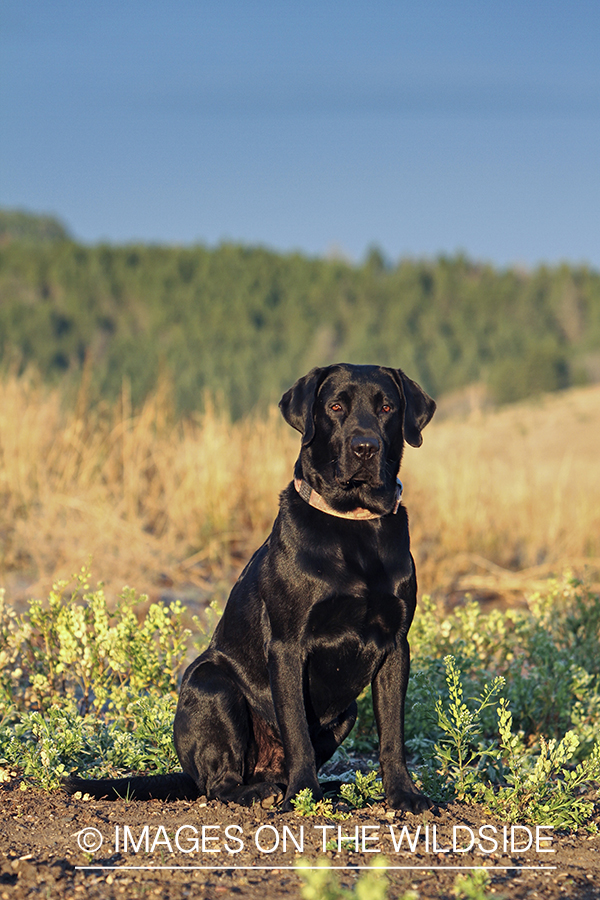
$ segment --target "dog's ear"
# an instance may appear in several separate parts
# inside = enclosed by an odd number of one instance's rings
[[[283,395],[279,404],[282,414],[287,423],[304,435],[302,441],[303,446],[308,446],[314,437],[315,432],[313,414],[313,409],[318,389],[328,369],[317,367],[312,369],[309,373],[301,378],[287,391]]]
[[[405,397],[404,432],[405,439],[412,447],[420,447],[423,441],[421,432],[431,419],[436,409],[436,403],[416,382],[407,377],[403,371],[399,369],[391,370]]]

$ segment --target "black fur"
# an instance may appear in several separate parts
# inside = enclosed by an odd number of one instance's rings
[[[284,809],[301,789],[309,787],[316,799],[322,796],[316,773],[349,733],[356,719],[356,697],[371,682],[380,746],[380,763],[388,805],[419,812],[431,802],[415,788],[406,766],[403,733],[405,695],[409,674],[408,632],[416,606],[416,575],[410,550],[407,513],[402,505],[394,515],[396,480],[405,440],[416,447],[422,443],[421,431],[434,414],[435,402],[399,369],[341,364],[312,370],[283,395],[280,405],[285,420],[302,434],[302,446],[294,473],[320,494],[333,509],[345,513],[361,507],[378,514],[379,519],[357,520],[338,517],[310,506],[290,483],[281,494],[280,509],[271,533],[237,580],[208,649],[189,666],[183,678],[174,726],[175,745],[185,775],[98,781],[69,778],[65,788],[95,795],[173,798],[201,796],[246,804],[284,795]]]

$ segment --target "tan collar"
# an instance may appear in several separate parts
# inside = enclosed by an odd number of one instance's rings
[[[294,478],[294,486],[299,495],[311,506],[325,513],[346,519],[363,520],[369,520],[381,518],[382,514],[375,513],[365,508],[358,508],[345,512],[341,512],[334,509],[324,500],[324,498],[313,489],[302,479]],[[396,478],[396,495],[395,504],[391,514],[396,514],[400,505],[402,497],[403,487],[400,480]]]

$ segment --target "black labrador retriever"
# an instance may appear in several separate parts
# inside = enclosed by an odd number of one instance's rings
[[[416,448],[422,444],[421,431],[434,414],[435,402],[399,369],[341,364],[312,370],[283,395],[279,406],[286,421],[303,435],[293,481],[282,491],[279,512],[269,537],[251,559],[235,585],[208,648],[188,668],[183,678],[174,726],[174,742],[184,773],[97,781],[69,777],[64,787],[70,791],[83,790],[93,795],[168,798],[201,796],[248,805],[254,802],[270,803],[284,795],[284,810],[299,791],[310,787],[315,798],[323,796],[316,774],[350,732],[357,715],[356,697],[371,683],[380,745],[380,761],[386,800],[391,807],[419,812],[432,804],[415,787],[406,766],[403,735],[404,703],[409,673],[408,631],[415,611],[417,586],[405,508],[400,504],[401,486],[397,478],[405,440]]]

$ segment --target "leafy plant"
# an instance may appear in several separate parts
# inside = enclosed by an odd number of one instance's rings
[[[385,877],[386,860],[378,859],[372,866],[370,871],[365,872],[359,876],[353,888],[348,890],[340,886],[338,874],[331,869],[325,860],[320,860],[316,868],[308,869],[307,864],[299,863],[298,870],[302,880],[301,895],[304,900],[353,900],[386,900],[388,893],[388,883]],[[418,895],[412,891],[407,891],[398,900],[417,900]]]
[[[475,699],[475,708],[471,711],[464,702],[461,675],[452,657],[445,657],[449,703],[447,712],[439,696],[435,703],[438,726],[447,737],[435,745],[434,759],[437,764],[437,774],[446,780],[459,798],[471,802],[484,802],[490,811],[511,822],[522,821],[565,829],[576,830],[587,822],[594,808],[594,800],[584,794],[600,782],[600,744],[596,744],[588,757],[574,768],[570,764],[580,742],[574,732],[568,731],[561,740],[540,738],[540,753],[536,756],[525,748],[522,735],[512,733],[512,718],[506,698],[500,698],[497,710],[499,739],[486,746],[472,743],[481,736],[480,715],[504,686],[504,678],[485,689],[483,695]],[[482,764],[489,760],[491,764],[485,773]]]
[[[464,701],[460,674],[453,656],[447,655],[444,660],[449,701],[447,710],[440,696],[435,700],[435,711],[437,715],[437,724],[445,736],[435,745],[435,751],[440,762],[442,774],[449,776],[453,783],[459,799],[463,798],[477,779],[487,761],[496,757],[498,753],[493,743],[482,744],[483,728],[482,713],[493,704],[495,698],[505,685],[505,678],[498,675],[488,687],[487,683],[480,697],[474,700],[474,708],[470,709]]]
[[[316,801],[310,788],[304,788],[290,801],[297,815],[306,817],[319,816],[333,820],[340,821],[349,818],[349,813],[335,812],[331,798],[327,798]]]
[[[384,795],[382,781],[377,779],[377,775],[374,770],[365,775],[361,772],[357,770],[355,773],[355,781],[352,783],[342,784],[340,788],[340,793],[345,801],[355,808],[362,808],[375,802],[381,801]]]
[[[194,632],[196,636],[193,643],[195,650],[200,654],[205,650],[209,643],[216,626],[223,612],[223,608],[217,599],[213,599],[205,608],[203,617],[193,616],[192,620],[194,624]]]
[[[491,812],[500,813],[510,822],[523,821],[551,826],[562,829],[576,830],[587,822],[594,808],[594,801],[582,791],[600,783],[600,744],[595,745],[590,756],[573,768],[570,762],[580,742],[574,732],[567,732],[561,741],[542,739],[540,755],[535,760],[525,753],[519,736],[512,734],[512,717],[505,699],[501,699],[498,709],[500,744],[507,763],[506,782],[495,791],[482,784],[475,786],[475,796],[484,800]]]
[[[152,603],[143,614],[139,609],[146,599],[125,588],[114,611],[109,611],[101,587],[94,591],[89,590],[89,575],[84,568],[70,585],[63,581],[53,587],[47,606],[32,600],[28,612],[20,616],[0,604],[0,659],[4,664],[0,678],[0,758],[47,788],[57,787],[62,776],[74,768],[96,777],[130,771],[168,771],[178,767],[172,739],[172,726],[176,702],[177,679],[189,633],[182,625],[183,608],[176,602],[167,607]]]
[[[490,895],[486,890],[490,884],[490,877],[489,873],[481,869],[469,873],[458,875],[455,881],[452,893],[460,900],[490,900]]]
[[[150,604],[143,616],[137,613],[148,597],[138,597],[132,589],[124,588],[114,611],[109,611],[101,585],[94,591],[89,590],[89,573],[84,567],[72,583],[61,581],[54,585],[46,605],[33,599],[26,614],[18,617],[2,603],[0,607],[0,660],[5,662],[0,679],[0,708],[37,709],[44,711],[52,706],[75,703],[82,714],[92,711],[98,713],[106,707],[123,714],[133,699],[146,694],[159,697],[176,691],[179,669],[186,650],[189,631],[182,626],[183,608],[179,602],[171,603],[168,608],[156,603]]]
[[[600,598],[574,580],[552,585],[546,595],[533,598],[529,609],[486,615],[473,603],[443,618],[427,600],[414,627],[413,668],[407,700],[407,745],[424,792],[440,801],[457,797],[467,803],[478,802],[505,821],[550,825],[563,829],[594,828],[594,814],[600,776]],[[130,772],[168,772],[179,768],[171,737],[178,678],[188,641],[181,604],[151,604],[126,588],[114,609],[109,609],[101,586],[92,591],[85,568],[70,584],[59,582],[45,604],[32,601],[27,612],[18,615],[0,598],[0,764],[47,789],[55,788],[63,775],[75,769],[97,778]],[[382,786],[373,770],[366,775],[359,772],[339,790],[344,801],[357,810],[382,799]],[[298,815],[343,820],[349,814],[336,812],[331,799],[316,801],[307,789],[292,802]],[[216,602],[201,625],[198,649],[203,648],[221,612]],[[368,691],[360,702],[363,725],[373,716]],[[360,739],[376,747],[375,725],[368,725]]]

